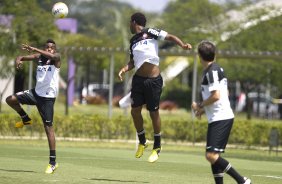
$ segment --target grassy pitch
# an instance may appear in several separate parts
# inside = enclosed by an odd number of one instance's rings
[[[152,183],[181,184],[185,183],[190,184],[213,184],[214,182],[210,171],[210,167],[204,156],[204,146],[198,147],[178,145],[164,145],[163,150],[157,163],[148,163],[147,159],[150,153],[150,147],[144,154],[142,158],[138,159],[134,158],[135,150],[135,144],[129,143],[87,142],[79,142],[57,141],[57,159],[59,167],[54,174],[48,175],[43,173],[48,163],[48,145],[46,140],[0,140],[0,184],[14,184],[18,183],[25,184],[47,184],[51,183],[66,184],[91,184],[95,183],[102,184],[111,184],[132,183],[141,184]],[[246,176],[250,177],[255,184],[282,184],[282,157],[280,152],[277,157],[273,152],[270,156],[267,151],[248,150],[228,149],[226,154],[224,155],[239,172]],[[236,183],[226,174],[224,181],[229,184]]]

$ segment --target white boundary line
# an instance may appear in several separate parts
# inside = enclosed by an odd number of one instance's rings
[[[282,176],[277,176],[263,175],[251,175],[253,176],[262,177],[271,178],[278,179],[282,179]]]

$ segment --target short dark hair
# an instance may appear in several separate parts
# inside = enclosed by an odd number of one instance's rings
[[[198,53],[203,60],[206,61],[213,61],[215,59],[216,47],[212,42],[205,40],[203,42],[202,40],[198,46]]]
[[[139,12],[136,12],[138,13],[134,13],[131,17],[131,20],[132,22],[135,21],[135,23],[141,26],[145,27],[146,25],[146,19],[145,15]]]
[[[52,39],[47,39],[46,43],[52,43],[56,45],[55,41]]]

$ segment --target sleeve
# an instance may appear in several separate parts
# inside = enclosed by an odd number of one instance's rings
[[[206,72],[206,76],[208,81],[208,89],[211,93],[211,91],[219,90],[220,88],[220,83],[218,70],[213,70],[209,71],[207,74]]]
[[[160,40],[164,40],[168,33],[162,30],[155,28],[150,28],[149,27],[148,32],[154,39]]]
[[[168,33],[165,31],[161,30],[159,36],[160,41],[161,40],[165,40],[165,36],[166,37]]]

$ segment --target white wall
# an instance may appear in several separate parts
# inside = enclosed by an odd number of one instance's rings
[[[11,77],[11,79],[1,79],[0,77],[0,93],[2,93],[6,87],[5,93],[3,95],[1,104],[2,103],[6,103],[5,101],[6,97],[12,94],[13,94],[14,90],[14,77]]]

